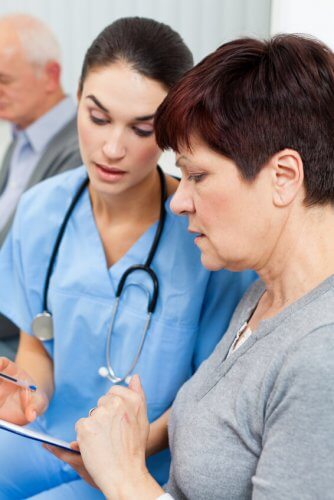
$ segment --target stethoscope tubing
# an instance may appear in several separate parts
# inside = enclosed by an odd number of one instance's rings
[[[72,214],[78,202],[89,183],[89,178],[87,177],[83,181],[73,199],[65,215],[57,236],[51,255],[48,267],[44,284],[43,295],[43,312],[50,314],[49,310],[48,312],[47,300],[51,277],[52,275],[55,262],[67,225]]]
[[[78,202],[89,183],[89,177],[85,178],[72,200],[70,205],[67,210],[57,236],[51,255],[47,271],[43,289],[43,311],[46,313],[51,314],[48,309],[47,300],[49,288],[54,266],[65,231],[70,218]],[[144,265],[137,265],[144,270],[151,270],[150,266],[157,249],[161,236],[165,221],[166,212],[164,205],[167,198],[167,190],[165,177],[162,169],[158,166],[158,170],[161,186],[161,192],[160,213],[158,227],[151,247],[148,256]],[[131,267],[122,276],[116,291],[116,297],[119,297],[124,286],[125,280],[135,266]],[[155,309],[156,301],[153,301],[151,308]],[[157,280],[156,276],[152,277],[152,279]]]
[[[166,216],[165,203],[167,196],[167,188],[165,176],[160,167],[158,166],[158,170],[161,188],[161,193],[160,212],[158,226],[150,249],[145,263],[132,266],[125,271],[121,277],[116,290],[115,299],[110,326],[108,332],[106,344],[106,355],[107,367],[102,371],[106,370],[105,376],[113,383],[120,383],[125,381],[132,372],[137,364],[141,354],[150,325],[152,315],[156,308],[159,292],[159,282],[156,274],[152,268],[151,265],[159,244],[163,230]],[[149,291],[145,290],[148,296],[148,300],[147,315],[138,351],[129,369],[124,376],[120,377],[116,376],[112,367],[110,357],[111,338],[122,292],[126,284],[127,277],[137,271],[141,271],[145,272],[150,276],[153,286],[153,292],[150,297]],[[53,328],[52,315],[49,311],[47,302],[50,283],[55,263],[66,228],[70,218],[79,200],[89,183],[89,177],[85,178],[72,200],[66,212],[55,241],[48,266],[43,291],[43,312],[35,317],[33,321],[33,330],[37,337],[44,341],[53,339]],[[39,325],[43,325],[42,329]]]

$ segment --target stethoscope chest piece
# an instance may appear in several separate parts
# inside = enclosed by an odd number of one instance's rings
[[[39,340],[44,341],[53,340],[53,322],[51,314],[45,311],[37,315],[34,319],[32,323],[32,330],[34,334]]]

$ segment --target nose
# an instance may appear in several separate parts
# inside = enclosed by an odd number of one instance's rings
[[[176,191],[171,201],[170,206],[171,210],[177,215],[188,215],[194,213],[195,209],[194,208],[194,204],[190,186],[185,179],[182,178]]]
[[[122,158],[126,155],[126,150],[127,150],[125,142],[124,132],[116,128],[108,131],[108,135],[102,147],[103,152],[108,159],[113,160],[118,160]]]

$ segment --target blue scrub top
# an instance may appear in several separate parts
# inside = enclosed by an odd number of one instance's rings
[[[74,425],[79,418],[87,415],[88,411],[112,384],[98,374],[98,369],[106,364],[105,349],[117,285],[124,271],[130,266],[145,262],[156,231],[157,222],[145,232],[121,259],[108,269],[102,244],[93,216],[88,189],[78,202],[66,228],[53,271],[48,296],[48,308],[52,312],[54,325],[54,339],[43,344],[54,362],[55,392],[46,413],[38,419],[44,431],[61,439],[72,440],[76,437]],[[166,202],[167,212],[165,226],[152,266],[158,276],[160,288],[157,305],[140,359],[134,371],[139,374],[146,394],[149,418],[151,422],[169,408],[178,390],[212,351],[227,328],[231,316],[240,298],[255,276],[253,272],[233,273],[225,270],[213,273],[204,269],[200,262],[200,253],[187,229],[187,218],[176,216],[170,211],[169,198]],[[54,243],[69,204],[86,175],[86,169],[82,167],[47,180],[29,190],[21,199],[12,229],[0,252],[0,311],[28,334],[32,334],[31,323],[34,317],[42,312],[44,280]],[[137,286],[128,286],[123,294],[111,341],[111,363],[116,374],[121,376],[128,370],[137,352],[146,317],[147,297]],[[150,470],[161,483],[168,477],[169,456],[164,452],[148,459]],[[131,276],[130,282],[151,284],[141,271]]]

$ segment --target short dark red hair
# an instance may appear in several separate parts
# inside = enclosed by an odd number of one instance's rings
[[[232,41],[223,45],[188,72],[172,89],[157,111],[155,122],[156,136],[159,148],[178,151],[181,146],[191,147],[191,136],[196,133],[210,148],[234,161],[245,179],[253,180],[269,158],[284,148],[291,148],[299,152],[303,161],[306,193],[305,203],[309,205],[334,202],[334,60],[332,51],[318,40],[300,35],[278,35],[267,41],[245,38]]]

